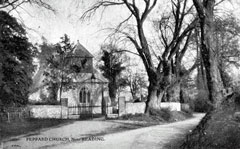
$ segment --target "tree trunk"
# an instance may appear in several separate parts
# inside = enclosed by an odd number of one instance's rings
[[[156,110],[160,109],[160,106],[161,100],[162,99],[158,98],[161,93],[164,90],[161,90],[160,83],[162,81],[161,78],[160,73],[156,73],[155,71],[148,70],[150,71],[146,71],[148,72],[149,79],[148,77],[149,82],[148,91],[148,97],[146,102],[146,106],[145,113],[149,114],[149,110],[152,109],[158,109]]]
[[[221,90],[223,89],[223,85],[220,73],[218,66],[218,59],[215,57],[213,57],[212,61],[212,65],[210,65],[210,73],[212,80],[211,87],[212,85],[212,100],[216,108],[217,108],[221,105],[223,98]],[[212,54],[214,54],[213,52]]]
[[[167,94],[167,99],[168,97],[167,101],[170,102],[179,102],[180,100],[180,92],[181,90],[180,83],[181,82],[177,83],[172,87],[168,89]]]
[[[158,94],[158,87],[156,84],[154,87],[150,81],[150,84],[148,88],[148,96],[146,104],[146,108],[145,113],[149,114],[149,111],[152,109],[160,109],[160,102],[162,101],[159,101]]]
[[[130,90],[133,100],[136,100],[138,98],[137,95],[136,91],[132,85],[130,88]]]
[[[109,91],[109,95],[111,100],[111,104],[114,105],[116,105],[117,101],[116,103],[116,98],[117,90],[112,83],[109,83],[108,85]]]
[[[216,108],[219,107],[223,99],[221,91],[223,88],[222,82],[220,74],[218,67],[218,52],[215,44],[214,37],[214,31],[213,18],[214,14],[213,11],[214,10],[215,0],[211,0],[205,1],[201,3],[197,0],[193,0],[195,6],[198,12],[199,17],[200,21],[201,33],[201,52],[206,72],[207,86],[208,86],[209,94],[209,100],[213,103]]]
[[[173,60],[170,61],[172,62],[165,62],[163,69],[164,75],[164,80],[163,78],[162,82],[166,82],[162,85],[163,90],[166,90],[166,97],[163,98],[165,98],[164,101],[171,102],[179,102],[180,100],[180,82],[176,82],[180,77],[180,70],[181,68],[180,63],[176,62],[176,65],[173,64]],[[166,89],[167,87],[167,91]]]

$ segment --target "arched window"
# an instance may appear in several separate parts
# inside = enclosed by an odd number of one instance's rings
[[[80,103],[90,103],[90,94],[91,96],[89,89],[85,87],[83,87],[80,91],[79,95],[79,99]]]

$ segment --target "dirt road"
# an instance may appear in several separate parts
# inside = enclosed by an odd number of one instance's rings
[[[119,125],[121,124],[104,121],[76,121],[74,123],[53,128],[45,129],[28,134],[23,135],[14,137],[9,140],[3,141],[5,142],[0,142],[0,149],[4,148],[5,149],[29,149],[44,148],[48,148],[52,146],[60,145],[61,144],[68,143],[67,139],[70,138],[80,138],[88,136],[91,134],[100,134],[110,129],[114,129],[122,125]]]
[[[164,125],[160,125],[143,128],[128,131],[101,136],[97,136],[81,139],[74,139],[65,144],[61,144],[54,146],[53,146],[49,148],[64,149],[119,149],[162,149],[165,144],[169,142],[180,134],[185,134],[196,126],[204,115],[205,114],[194,114],[194,118],[193,118],[183,121],[173,123]]]

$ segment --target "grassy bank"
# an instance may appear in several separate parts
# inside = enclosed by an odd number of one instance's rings
[[[180,143],[180,140],[174,142],[179,146],[176,148],[187,149],[197,149],[201,148],[206,149],[239,149],[240,147],[240,127],[239,129],[240,124],[240,120],[235,117],[236,112],[240,111],[240,106],[238,102],[239,100],[240,102],[240,97],[239,95],[235,95],[223,104],[223,106],[219,109],[207,114],[202,120],[199,125],[195,128],[191,134],[187,135],[187,136],[184,141],[185,142]]]
[[[126,120],[135,121],[144,122],[152,124],[166,123],[170,122],[181,121],[189,118],[192,117],[192,113],[188,113],[180,111],[170,111],[169,109],[165,109],[157,110],[151,109],[149,113],[150,114],[136,114],[134,115],[130,114],[124,115],[116,119],[121,120]]]
[[[10,137],[19,135],[24,134],[31,132],[34,132],[41,129],[46,128],[53,127],[57,127],[62,125],[67,124],[72,122],[72,120],[68,120],[52,119],[24,119],[24,120],[12,122],[11,123],[5,122],[1,122],[0,125],[0,140],[5,139]]]
[[[160,110],[151,110],[150,114],[149,115],[143,114],[129,115],[125,115],[121,117],[117,118],[117,120],[119,120],[123,121],[119,127],[112,129],[107,130],[104,134],[109,133],[119,132],[122,131],[135,129],[163,123],[167,123],[172,122],[184,120],[193,116],[189,113],[173,111],[171,111],[167,109],[162,109]],[[12,123],[5,122],[1,122],[0,125],[0,140],[6,139],[15,136],[23,134],[34,133],[38,134],[38,131],[44,128],[48,128],[57,127],[76,121],[74,120],[70,120],[50,119],[25,119],[25,120],[10,122]],[[132,122],[134,123],[127,123],[128,121]]]

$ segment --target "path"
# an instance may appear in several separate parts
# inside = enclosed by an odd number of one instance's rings
[[[45,148],[48,146],[52,146],[60,144],[66,142],[64,139],[71,138],[79,138],[88,136],[90,134],[97,134],[102,133],[106,130],[113,129],[118,127],[122,125],[121,124],[105,121],[77,121],[71,124],[65,125],[58,127],[37,131],[26,135],[19,135],[21,136],[14,137],[9,141],[4,141],[2,144],[0,141],[0,149],[1,149],[2,145],[4,149],[28,149],[41,148]]]
[[[147,148],[152,149],[156,148],[159,149],[166,143],[171,141],[177,134],[181,134],[185,133],[189,130],[196,126],[204,114],[195,114],[193,118],[184,121],[172,123],[170,124],[160,125],[142,128],[117,133],[102,135],[106,130],[113,129],[120,126],[125,126],[119,123],[104,121],[78,121],[72,124],[67,125],[39,132],[35,134],[20,136],[10,141],[5,142],[2,144],[4,149],[26,149],[43,148],[41,149],[50,148],[54,148],[58,149],[62,148],[69,149],[96,149],[94,148],[103,149],[139,149],[143,149]],[[95,139],[101,139],[99,140],[89,141],[89,136],[94,135]],[[78,141],[83,138],[88,139],[88,141]]]
[[[186,133],[190,130],[194,128],[199,122],[204,115],[205,114],[194,114],[194,118],[189,119],[184,121],[177,122],[169,124],[153,126],[129,131],[112,134],[110,134],[103,136],[104,141],[84,141],[72,142],[68,144],[52,147],[58,149],[60,148],[63,149],[119,149],[162,149],[165,144],[169,142],[173,139],[180,134]]]

